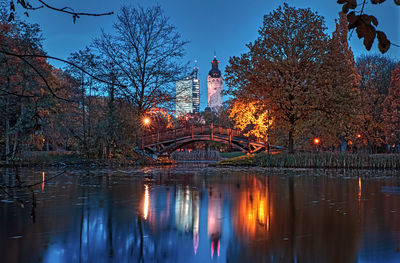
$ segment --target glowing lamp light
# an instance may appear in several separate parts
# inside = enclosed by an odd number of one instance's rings
[[[318,138],[314,138],[313,143],[314,141],[314,144],[318,145],[320,143],[320,139]]]
[[[151,121],[150,122],[150,118],[146,117],[143,119],[143,123],[146,127],[147,126],[149,125]]]

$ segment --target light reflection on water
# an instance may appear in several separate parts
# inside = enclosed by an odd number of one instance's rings
[[[18,173],[25,182],[40,182],[35,189],[37,203],[35,224],[30,217],[30,194],[14,188],[11,194],[22,197],[27,205],[24,210],[4,195],[0,195],[0,223],[1,227],[0,246],[0,262],[212,262],[400,262],[400,197],[399,193],[400,179],[396,177],[373,178],[365,177],[365,173],[340,176],[334,171],[327,172],[308,170],[253,170],[192,167],[190,168],[170,167],[120,171],[70,171],[66,175],[45,183],[45,177],[50,177],[58,171],[42,171],[22,170]],[[14,184],[14,170],[2,170],[2,183]]]

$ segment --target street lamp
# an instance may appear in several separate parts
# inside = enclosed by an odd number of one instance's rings
[[[141,138],[142,136],[141,141],[141,146],[143,150],[144,147],[144,141],[145,137],[144,139],[145,134],[143,133],[147,133],[149,132],[148,130],[150,126],[151,122],[151,119],[149,117],[145,117],[142,119],[142,123],[143,125],[140,130],[142,131],[141,134],[142,132]]]
[[[146,126],[149,126],[151,122],[150,118],[149,117],[145,117],[143,120],[143,124]]]

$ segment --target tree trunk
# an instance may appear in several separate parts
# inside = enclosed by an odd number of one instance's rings
[[[15,157],[17,150],[18,142],[19,132],[17,129],[15,136],[13,147],[12,155],[11,159],[12,158],[14,161]]]
[[[82,72],[81,81],[82,99],[82,121],[83,139],[83,146],[85,154],[87,159],[89,158],[89,153],[87,141],[86,127],[86,123],[85,104],[85,94],[84,83],[83,70]]]
[[[345,153],[347,148],[347,141],[343,138],[341,138],[340,147],[340,153]]]
[[[289,154],[294,154],[294,144],[293,131],[289,131],[288,138],[289,136],[288,140],[289,140],[288,150]]]
[[[15,134],[14,145],[13,143],[12,159],[14,160],[17,150],[18,142],[20,127],[16,125],[17,127]],[[24,104],[21,100],[20,109],[20,119],[23,116],[24,112]]]
[[[115,138],[115,112],[114,97],[115,95],[114,78],[112,74],[112,80],[113,82],[110,88],[110,95],[109,93],[110,98],[108,103],[107,120],[107,131],[106,150],[107,158],[110,158],[111,154],[112,145],[113,145]]]
[[[10,126],[10,122],[7,111],[6,109],[6,126],[5,133],[6,139],[5,150],[6,162],[7,166],[9,164],[10,146],[10,137],[9,132]],[[6,108],[7,110],[7,107]]]
[[[92,130],[91,117],[92,119],[91,113],[92,115],[91,108],[91,103],[92,85],[92,81],[90,81],[89,88],[88,106],[88,141],[89,139],[88,143],[91,147],[92,143]],[[87,153],[90,154],[90,151]],[[89,157],[90,159],[90,156]]]

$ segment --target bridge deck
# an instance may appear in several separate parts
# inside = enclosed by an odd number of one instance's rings
[[[188,136],[203,135],[222,135],[246,139],[239,130],[224,127],[220,126],[215,126],[211,125],[209,126],[203,125],[205,126],[191,126],[182,128],[174,129],[156,133],[154,133],[143,136],[143,145],[150,145],[156,143],[165,142]]]
[[[145,135],[142,139],[142,149],[147,149],[155,153],[169,152],[184,144],[196,141],[218,141],[231,144],[233,146],[243,151],[250,152],[258,151],[266,147],[266,143],[258,140],[252,140],[242,135],[242,132],[236,129],[227,128],[222,126],[216,126],[212,125],[195,126],[191,126]]]

